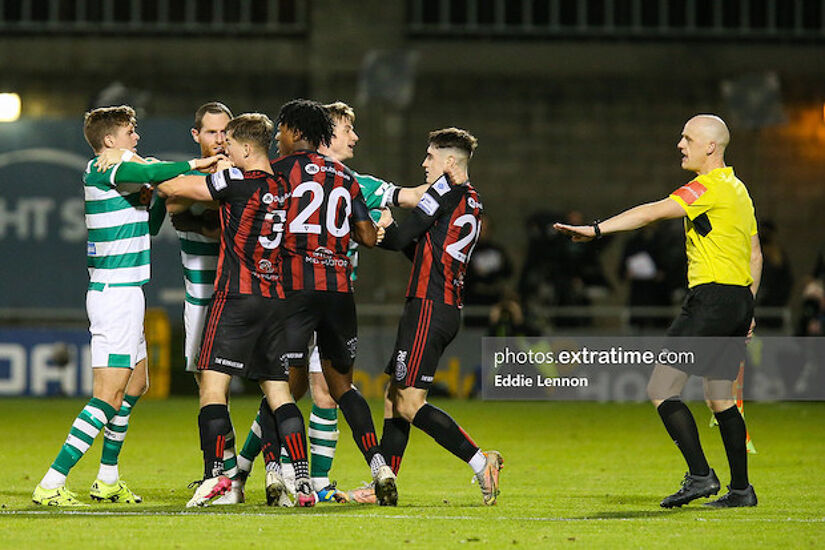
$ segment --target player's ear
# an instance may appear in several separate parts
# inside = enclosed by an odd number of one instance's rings
[[[111,148],[114,146],[115,138],[113,134],[106,134],[103,139],[103,143],[106,148]]]
[[[717,145],[715,142],[710,142],[707,147],[707,155],[709,156],[713,154],[715,152]]]
[[[192,127],[191,131],[191,135],[195,143],[199,143],[199,130]]]

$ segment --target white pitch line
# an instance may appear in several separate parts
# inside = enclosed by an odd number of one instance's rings
[[[144,511],[46,511],[6,510],[0,511],[0,515],[35,516],[47,515],[56,516],[102,516],[106,517],[119,516],[128,517],[132,516],[185,517],[279,517],[325,519],[329,518],[410,520],[419,519],[430,520],[469,521],[478,520],[552,522],[586,522],[639,521],[675,521],[679,516],[671,516],[640,518],[613,518],[591,517],[576,518],[570,517],[523,517],[447,516],[412,515],[396,514],[389,515],[377,514],[341,514],[283,513],[279,514],[259,512],[244,513],[234,512],[218,512],[211,514],[187,511]],[[710,518],[694,516],[693,521],[710,522],[791,523],[825,523],[825,517],[821,518],[739,518],[727,516]]]

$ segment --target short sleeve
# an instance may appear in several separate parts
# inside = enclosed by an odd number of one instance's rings
[[[716,199],[715,193],[698,180],[694,180],[689,183],[684,185],[669,195],[669,198],[675,200],[685,211],[688,218],[692,220],[704,213],[712,207]]]
[[[758,226],[757,221],[755,215],[753,215],[751,220],[751,224],[750,235],[751,237],[758,234]]]
[[[207,187],[213,199],[218,200],[227,200],[228,195],[233,187],[238,183],[243,182],[244,178],[243,172],[239,169],[234,167],[208,175],[206,178]]]

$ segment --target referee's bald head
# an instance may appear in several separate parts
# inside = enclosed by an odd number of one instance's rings
[[[715,143],[722,151],[726,148],[730,141],[730,134],[727,126],[723,119],[717,115],[707,114],[699,114],[690,119],[688,123],[705,138],[706,141]]]

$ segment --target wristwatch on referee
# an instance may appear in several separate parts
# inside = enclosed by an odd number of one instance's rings
[[[602,233],[600,228],[599,225],[600,221],[598,220],[594,220],[591,224],[594,229],[595,235],[594,239],[599,239],[602,237]]]

